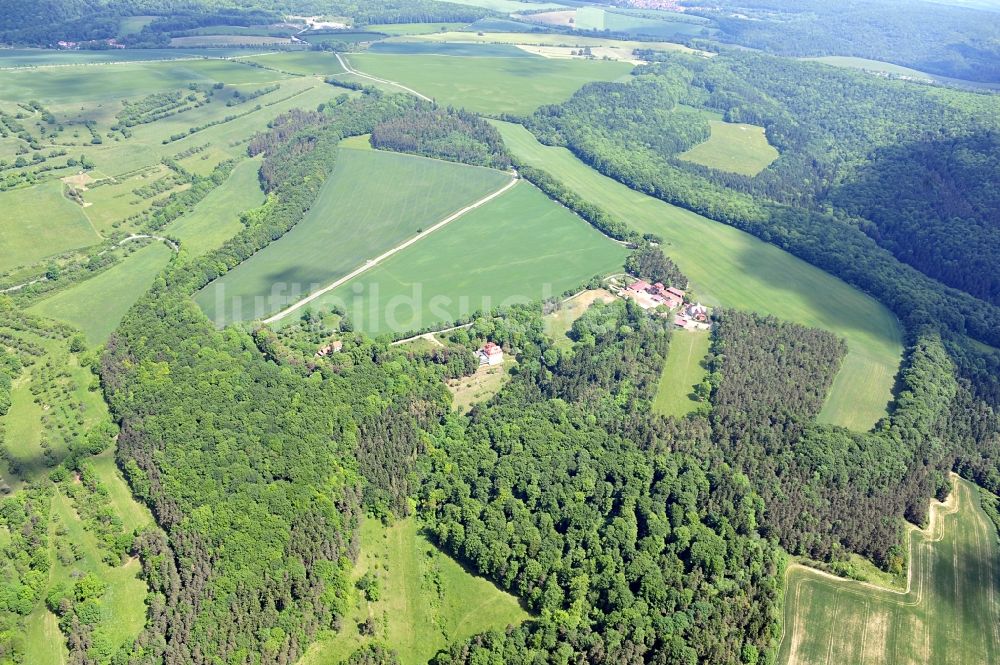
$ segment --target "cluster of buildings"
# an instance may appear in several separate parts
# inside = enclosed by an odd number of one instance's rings
[[[711,328],[711,316],[708,308],[698,303],[685,303],[685,291],[672,287],[665,287],[660,283],[651,284],[643,280],[638,280],[625,287],[623,295],[633,300],[644,309],[653,309],[663,306],[674,313],[674,324],[679,328],[694,330]]]

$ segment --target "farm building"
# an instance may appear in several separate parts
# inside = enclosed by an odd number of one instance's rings
[[[504,359],[502,348],[498,345],[492,342],[487,342],[478,352],[480,361],[480,365],[490,365],[490,366],[502,364]]]
[[[320,348],[315,355],[317,357],[325,357],[333,353],[337,353],[341,352],[343,344],[341,340],[335,340],[329,344]]]
[[[638,303],[642,308],[651,309],[662,305],[672,309],[679,309],[684,303],[684,291],[673,287],[666,287],[661,283],[650,284],[643,280],[638,280],[627,287],[626,294]]]

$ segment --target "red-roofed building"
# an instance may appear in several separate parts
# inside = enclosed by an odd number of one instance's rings
[[[647,281],[639,280],[629,286],[628,289],[635,292],[646,292],[652,287]]]
[[[494,365],[502,364],[504,358],[502,348],[498,345],[492,342],[487,342],[479,351],[480,364],[493,366]]]
[[[670,287],[666,289],[666,292],[674,296],[682,301],[685,295],[685,291],[675,288],[677,287]]]

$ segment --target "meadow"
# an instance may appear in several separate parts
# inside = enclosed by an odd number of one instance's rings
[[[583,6],[576,11],[575,27],[580,30],[608,31],[663,39],[689,38],[713,32],[709,25],[694,20],[686,20],[670,17],[659,19],[628,13],[620,8],[614,11],[592,6]]]
[[[218,323],[257,318],[281,309],[321,286],[328,284],[458,210],[503,186],[510,177],[501,171],[389,152],[351,149],[341,147],[331,174],[309,213],[289,232],[200,292],[195,299],[209,317]],[[388,189],[384,186],[387,181],[394,184]]]
[[[820,416],[820,421],[867,431],[886,412],[902,355],[902,332],[898,321],[883,305],[840,280],[774,246],[741,231],[671,205],[631,189],[591,169],[565,149],[543,146],[523,126],[496,122],[513,154],[530,165],[546,169],[579,195],[613,213],[642,233],[655,233],[665,240],[664,250],[690,279],[694,297],[711,306],[729,306],[753,310],[805,325],[829,330],[847,340],[849,350]]]
[[[196,256],[217,248],[243,228],[240,219],[241,213],[262,204],[264,200],[258,177],[261,159],[255,158],[245,160],[236,166],[226,181],[197,204],[193,210],[166,227],[166,233],[180,240],[182,246],[190,255]]]
[[[441,55],[471,57],[492,57],[496,58],[509,57],[536,57],[514,45],[478,43],[459,43],[428,41],[424,42],[404,41],[392,41],[390,42],[379,42],[370,46],[366,53],[384,55]]]
[[[430,42],[516,44],[547,46],[583,47],[615,49],[630,53],[635,49],[648,49],[660,51],[678,51],[695,54],[712,55],[705,52],[695,50],[683,45],[670,42],[618,40],[595,36],[537,32],[497,31],[480,34],[473,32],[444,32],[391,38],[384,43],[392,43],[401,41],[416,42]]]
[[[545,334],[552,340],[554,347],[566,349],[572,347],[573,341],[568,335],[573,324],[590,306],[599,301],[608,302],[615,300],[615,296],[604,289],[585,290],[561,302],[558,309],[543,317],[545,328]]]
[[[750,176],[755,176],[766,168],[778,158],[779,153],[768,141],[763,127],[746,124],[729,123],[718,120],[710,120],[711,134],[709,139],[678,155],[679,159],[702,165],[714,169]]]
[[[862,665],[889,663],[900,665],[995,663],[1000,659],[1000,578],[995,574],[1000,560],[996,529],[980,507],[979,490],[969,482],[955,478],[955,488],[947,504],[933,504],[931,524],[925,532],[909,526],[910,569],[907,589],[903,593],[834,577],[798,565],[787,569],[783,635],[777,661],[785,665]]]
[[[102,240],[89,221],[82,207],[63,195],[63,182],[51,181],[33,187],[0,192],[0,206],[6,221],[0,225],[0,272],[5,272],[19,266],[29,265],[47,257],[69,250],[97,243]]]
[[[82,330],[89,344],[102,344],[110,335],[130,307],[153,283],[154,278],[169,260],[172,251],[160,242],[154,242],[140,249],[116,265],[93,277],[32,305],[27,311],[68,323]]]
[[[704,380],[708,372],[702,364],[710,349],[711,337],[709,331],[695,331],[679,330],[672,333],[667,359],[664,365],[653,406],[655,412],[666,416],[681,417],[695,410],[701,403],[692,397],[695,386]]]
[[[370,615],[381,624],[375,638],[397,650],[401,665],[425,664],[450,641],[462,640],[490,629],[504,630],[508,625],[516,625],[529,618],[515,597],[498,589],[485,579],[473,576],[455,561],[438,550],[421,531],[419,522],[412,517],[387,527],[372,518],[365,518],[361,528],[361,551],[352,578],[357,580],[367,573],[374,575],[379,584],[379,600],[371,602],[359,597],[341,632],[321,639],[313,644],[298,665],[331,665],[344,662],[353,651],[371,639],[360,635],[358,625]]]
[[[823,56],[801,59],[819,62],[830,65],[886,74],[913,79],[925,82],[934,82],[977,90],[1000,90],[1000,84],[956,79],[929,73],[887,62],[856,57],[842,56]]]
[[[620,270],[628,250],[605,237],[574,214],[554,202],[529,183],[522,182],[498,198],[471,212],[313,302],[313,308],[326,309],[336,303],[345,308],[356,328],[375,335],[421,329],[469,317],[473,312],[507,304],[521,303],[559,296],[594,276]]]
[[[364,73],[406,85],[442,104],[465,108],[472,111],[494,114],[527,114],[542,105],[563,102],[586,83],[598,80],[617,80],[630,74],[631,66],[625,63],[612,61],[560,60],[538,57],[497,57],[463,58],[460,63],[449,56],[431,55],[410,55],[363,53],[350,55],[346,58],[354,68]]]

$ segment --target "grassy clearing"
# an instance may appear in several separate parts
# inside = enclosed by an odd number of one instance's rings
[[[595,302],[612,302],[616,297],[604,289],[586,290],[561,303],[559,309],[544,317],[545,333],[553,342],[557,348],[568,348],[572,346],[573,342],[567,335],[575,321]]]
[[[787,665],[812,664],[854,664],[995,663],[1000,659],[1000,580],[995,573],[1000,562],[996,530],[980,507],[979,490],[974,486],[957,478],[954,494],[947,505],[932,505],[932,526],[926,531],[910,530],[910,584],[907,593],[893,592],[855,582],[831,577],[801,566],[790,567],[787,573],[784,628],[778,661]]]
[[[507,355],[503,364],[491,366],[481,365],[473,375],[449,381],[447,385],[453,397],[452,408],[462,413],[467,413],[474,404],[483,402],[499,392],[508,379],[510,368],[517,362]]]
[[[708,140],[679,155],[677,158],[715,169],[754,177],[778,158],[779,153],[768,141],[763,127],[753,125],[729,123],[717,119],[710,122],[711,134]]]
[[[357,329],[374,334],[415,330],[468,317],[477,310],[556,297],[595,275],[619,270],[627,252],[624,247],[610,240],[525,181],[509,191],[423,239],[370,270],[313,302],[314,308],[326,309],[336,303],[345,308]]]
[[[120,263],[94,277],[35,304],[28,311],[68,323],[81,329],[90,344],[102,344],[116,327],[132,304],[151,286],[155,277],[168,261],[172,253],[163,243],[155,242],[137,251]]]
[[[0,224],[0,272],[34,263],[48,256],[99,242],[100,238],[88,220],[81,207],[63,195],[63,184],[57,180],[27,188],[12,190],[0,193],[0,207],[3,211],[4,222]]]
[[[341,633],[318,640],[300,661],[300,665],[330,665],[343,662],[368,639],[359,634],[357,624],[371,616],[381,623],[377,638],[396,650],[403,665],[424,664],[450,641],[460,641],[484,631],[518,624],[529,618],[516,598],[498,589],[485,579],[473,576],[453,560],[437,550],[420,531],[419,523],[413,517],[387,528],[377,521],[365,518],[361,531],[361,552],[354,574],[356,580],[369,571],[379,579],[381,599],[371,604],[361,598]],[[440,578],[440,592],[436,591],[432,582],[434,577]]]
[[[333,172],[308,215],[288,233],[200,292],[195,298],[208,316],[219,323],[257,318],[278,310],[323,285],[330,283],[451,214],[501,187],[510,178],[505,172],[384,151],[341,149]]]
[[[849,350],[819,420],[860,430],[869,429],[886,411],[903,351],[901,328],[893,315],[881,304],[821,270],[746,233],[644,195],[596,172],[562,148],[542,146],[523,126],[497,122],[510,150],[529,164],[544,168],[586,199],[625,219],[640,232],[652,232],[666,239],[664,249],[690,279],[697,298],[708,305],[737,307],[774,315],[785,320],[828,330],[846,339]]]
[[[264,200],[264,194],[260,187],[258,176],[261,160],[256,158],[246,160],[237,166],[226,181],[207,196],[189,213],[167,227],[166,232],[180,240],[184,249],[194,256],[202,254],[217,248],[243,228],[239,219],[242,212],[262,204]]]
[[[348,55],[351,65],[363,73],[400,83],[434,99],[439,103],[461,107],[478,112],[527,114],[542,105],[563,102],[586,83],[598,80],[615,80],[628,75],[632,67],[624,62],[545,59],[537,57],[466,58],[457,63],[452,57],[436,55],[396,55],[365,53]]]
[[[653,407],[653,411],[667,416],[682,417],[696,409],[700,402],[692,398],[694,386],[702,382],[707,374],[707,370],[702,364],[709,351],[711,339],[709,331],[690,331],[683,330],[674,332],[671,338],[668,356],[662,372]]]
[[[130,532],[153,524],[153,516],[147,507],[135,500],[128,485],[121,472],[116,465],[113,450],[109,450],[92,459],[93,466],[101,481],[109,491],[111,505],[117,515],[121,518],[126,531]]]

